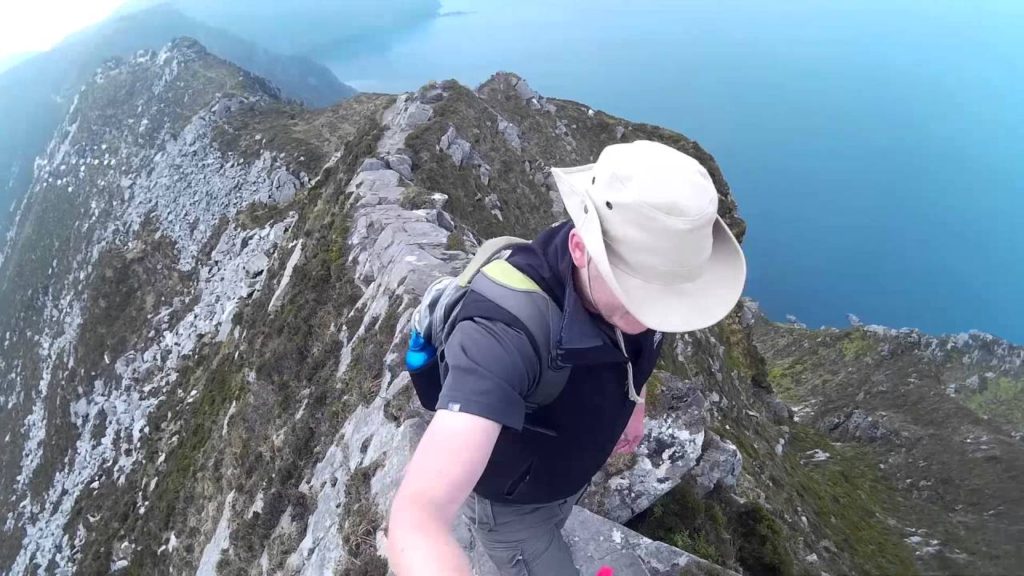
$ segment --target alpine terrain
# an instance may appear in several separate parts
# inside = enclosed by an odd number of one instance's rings
[[[160,49],[109,62],[90,76],[34,169],[31,188],[0,251],[0,568],[3,574],[387,574],[385,518],[403,468],[431,416],[418,406],[402,363],[411,311],[432,279],[459,271],[483,240],[503,233],[528,237],[565,217],[548,168],[591,163],[608,143],[654,139],[685,151],[706,166],[720,194],[720,213],[740,239],[746,230],[722,172],[709,152],[679,133],[618,118],[576,102],[542,96],[514,73],[498,73],[475,89],[446,80],[400,95],[362,93],[327,108],[311,109],[283,97],[273,84],[207,52],[198,42],[183,37]],[[648,432],[636,455],[612,457],[566,525],[567,538],[585,575],[610,564],[618,575],[1012,573],[1021,560],[1022,394],[1024,350],[981,334],[941,337],[875,327],[813,330],[769,321],[746,299],[727,318],[708,330],[666,337],[659,369],[649,385]],[[456,530],[480,575],[494,570],[461,523]]]

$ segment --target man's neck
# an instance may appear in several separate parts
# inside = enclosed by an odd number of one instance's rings
[[[593,301],[590,291],[590,282],[583,270],[573,264],[574,288],[581,302],[585,308],[599,319],[603,321],[604,319],[597,309]]]

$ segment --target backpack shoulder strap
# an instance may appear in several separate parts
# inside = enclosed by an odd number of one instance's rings
[[[462,272],[458,275],[458,284],[464,287],[469,285],[480,270],[497,256],[501,252],[514,246],[529,243],[529,241],[521,238],[510,236],[502,236],[489,239],[482,244]]]
[[[548,404],[560,394],[565,385],[570,371],[569,367],[560,365],[555,359],[555,350],[562,317],[561,310],[535,281],[504,259],[498,259],[491,262],[482,267],[479,274],[472,280],[471,289],[498,305],[517,318],[528,329],[531,340],[535,343],[540,361],[540,377],[534,389],[526,399],[529,410]]]

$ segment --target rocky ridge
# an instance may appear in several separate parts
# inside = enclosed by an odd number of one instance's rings
[[[310,111],[282,101],[269,85],[184,41],[101,71],[84,92],[42,165],[0,270],[0,303],[13,313],[0,318],[3,471],[0,475],[0,570],[10,573],[385,574],[384,519],[403,467],[430,417],[417,406],[400,362],[410,310],[430,280],[457,270],[483,239],[500,234],[532,235],[563,216],[548,168],[589,163],[611,142],[648,137],[678,147],[705,164],[720,194],[720,213],[739,238],[745,229],[718,164],[698,144],[663,128],[625,121],[575,102],[540,96],[515,74],[498,73],[474,91],[449,80],[400,95],[365,94],[325,110]],[[624,574],[913,572],[912,547],[880,515],[885,501],[850,498],[876,486],[874,477],[836,480],[831,470],[861,469],[861,453],[842,454],[774,397],[770,372],[753,339],[757,321],[749,305],[708,330],[670,337],[650,389],[648,433],[635,456],[611,459],[566,527],[567,537],[582,567],[610,561]],[[459,535],[481,575],[493,570],[462,526]]]

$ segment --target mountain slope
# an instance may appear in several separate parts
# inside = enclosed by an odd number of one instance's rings
[[[914,330],[855,325],[846,330],[809,330],[798,325],[773,323],[758,315],[754,330],[756,342],[769,360],[769,378],[783,397],[796,407],[797,418],[827,435],[832,441],[861,449],[884,477],[898,487],[897,520],[905,539],[915,547],[918,561],[925,573],[966,573],[1009,574],[1017,572],[1022,559],[1019,544],[1024,538],[1024,501],[1020,489],[1024,471],[1024,349],[979,332],[933,338]]]
[[[352,95],[354,90],[343,84],[325,67],[306,58],[278,55],[216,28],[201,23],[165,6],[157,7],[112,19],[77,34],[48,52],[33,56],[0,75],[0,170],[0,234],[4,233],[17,212],[17,206],[33,179],[33,160],[41,154],[70,107],[76,93],[101,63],[112,57],[130,57],[140,49],[157,49],[176,37],[186,36],[197,38],[215,54],[232,61],[269,79],[281,89],[285,96],[316,106],[325,106]]]

